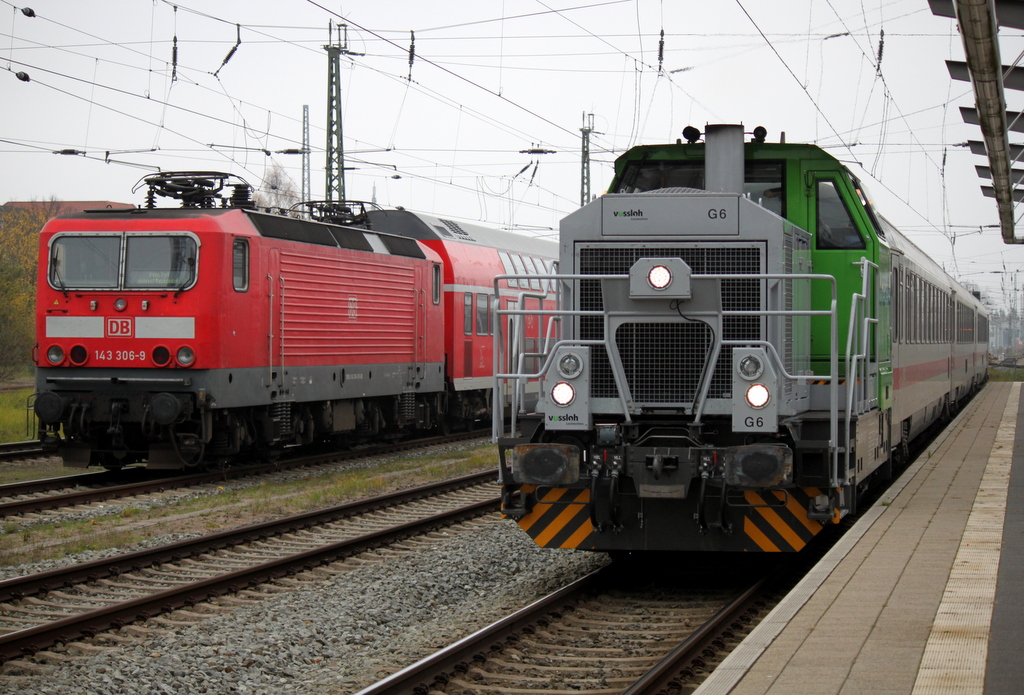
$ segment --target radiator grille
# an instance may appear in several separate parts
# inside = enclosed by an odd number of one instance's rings
[[[579,274],[626,274],[636,261],[645,257],[682,258],[695,274],[757,274],[762,272],[762,252],[760,248],[723,246],[709,247],[649,247],[606,246],[581,248],[579,252]],[[660,353],[661,342],[624,346],[617,334],[617,346],[621,356],[646,353],[642,359],[636,356],[637,363],[645,365],[656,376],[648,376],[637,370],[628,380],[637,403],[672,403],[693,402],[682,392],[670,393],[662,389],[660,398],[649,400],[638,397],[633,379],[649,380],[656,378],[667,356]],[[762,309],[761,282],[757,280],[729,280],[722,283],[722,301],[724,310],[758,310]],[[607,356],[602,350],[595,350],[592,355],[591,394],[598,398],[615,398],[617,393]],[[755,340],[761,337],[761,319],[757,317],[726,317],[723,321],[723,340]],[[723,347],[708,393],[710,398],[731,398],[732,348]],[[600,282],[582,280],[580,284],[579,305],[580,310],[603,310]],[[706,351],[698,355],[690,348],[678,353],[689,356],[676,369],[693,374],[698,384],[704,367]],[[580,338],[585,339],[603,339],[603,323],[600,317],[580,317]],[[710,335],[710,328],[701,323]]]
[[[708,324],[700,322],[688,323],[633,323],[621,325],[616,331],[616,344],[634,400],[639,403],[679,403],[692,404],[696,399],[704,364],[713,342],[713,332]],[[700,365],[702,369],[694,369],[694,365]]]

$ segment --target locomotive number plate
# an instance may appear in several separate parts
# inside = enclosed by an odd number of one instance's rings
[[[98,361],[144,361],[146,358],[146,351],[142,350],[137,351],[133,350],[96,350],[93,357]]]

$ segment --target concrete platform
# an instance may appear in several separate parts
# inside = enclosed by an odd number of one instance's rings
[[[699,695],[882,695],[1021,695],[1024,691],[1024,430],[1018,426],[1023,414],[1021,384],[994,383],[987,385],[934,442],[790,594],[763,621],[695,693]]]

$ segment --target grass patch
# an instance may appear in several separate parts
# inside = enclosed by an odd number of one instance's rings
[[[31,425],[27,434],[26,429],[26,402],[28,397],[35,392],[35,388],[29,388],[0,391],[0,442],[17,442],[35,438],[36,430],[35,417],[33,413],[29,421]]]
[[[478,447],[431,456],[411,454],[369,468],[349,470],[287,482],[266,482],[241,490],[218,489],[210,495],[182,500],[150,509],[127,507],[113,515],[81,521],[20,529],[12,520],[0,528],[0,567],[56,558],[77,552],[129,546],[155,536],[170,533],[208,533],[336,505],[438,480],[496,467],[497,453],[493,444]]]
[[[0,463],[0,484],[12,483],[33,480],[73,475],[88,472],[84,469],[64,467],[58,457],[48,459],[39,459]]]
[[[989,367],[988,374],[990,380],[996,382],[1009,382],[1024,381],[1024,367]]]

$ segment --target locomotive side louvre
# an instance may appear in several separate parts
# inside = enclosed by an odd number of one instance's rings
[[[984,379],[987,326],[981,304],[878,216],[862,186],[838,161],[814,146],[743,142],[741,126],[708,126],[704,143],[636,147],[618,159],[611,192],[562,220],[559,308],[537,316],[560,321],[561,333],[540,351],[537,369],[523,369],[503,356],[495,387],[516,389],[535,383],[542,394],[534,409],[522,398],[506,434],[500,410],[494,416],[504,514],[513,517],[540,546],[620,551],[651,550],[798,551],[825,526],[856,510],[857,495],[875,478],[891,475],[893,459],[905,457],[908,440],[952,411]],[[920,317],[938,305],[940,292],[907,294],[900,279],[910,265],[927,263],[930,276],[950,297],[944,330]],[[901,342],[900,321],[919,322],[928,337]]]
[[[439,391],[443,386],[442,311],[432,300],[432,265],[441,263],[435,255],[426,262],[397,256],[385,257],[343,249],[334,253],[311,256],[299,250],[272,246],[269,250],[276,251],[278,272],[271,271],[267,296],[274,295],[266,335],[270,335],[269,364],[279,368],[276,381],[285,395],[320,396],[336,393],[336,386],[347,387],[347,395],[377,396],[414,388],[425,391]],[[344,373],[338,372],[337,365],[344,365]]]

